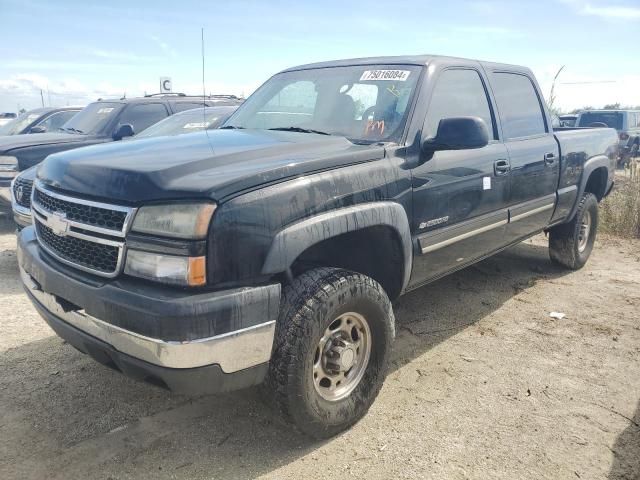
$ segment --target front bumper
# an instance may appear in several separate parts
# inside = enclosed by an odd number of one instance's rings
[[[266,374],[272,348],[280,294],[279,284],[217,292],[197,293],[147,285],[143,282],[106,281],[72,270],[52,260],[39,248],[32,228],[25,228],[20,235],[18,242],[18,259],[22,281],[29,297],[43,317],[56,333],[78,349],[104,364],[115,367],[127,375],[165,386],[171,390],[189,394],[212,393],[247,387],[261,382]]]

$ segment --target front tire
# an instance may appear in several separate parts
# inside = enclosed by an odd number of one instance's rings
[[[267,385],[281,413],[302,432],[317,438],[328,438],[348,428],[365,415],[378,394],[385,378],[395,328],[392,307],[387,295],[378,283],[365,275],[336,268],[318,268],[302,274],[284,289]]]
[[[582,268],[586,263],[593,249],[598,225],[598,203],[594,194],[586,192],[581,198],[574,218],[568,223],[555,226],[549,230],[549,251],[551,260],[555,263],[568,269],[575,270]]]

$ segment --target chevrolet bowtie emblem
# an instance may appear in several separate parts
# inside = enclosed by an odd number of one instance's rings
[[[68,230],[69,224],[66,218],[66,214],[62,212],[53,212],[47,219],[47,226],[58,236],[65,236]]]

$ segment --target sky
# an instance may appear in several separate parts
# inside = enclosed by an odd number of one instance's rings
[[[82,105],[101,97],[136,96],[159,91],[159,76],[172,77],[173,90],[197,95],[202,91],[201,27],[205,32],[205,92],[247,95],[276,72],[291,66],[325,60],[383,55],[436,54],[457,56],[524,65],[533,69],[547,98],[554,77],[560,67],[565,66],[555,85],[555,105],[565,111],[586,106],[599,107],[612,103],[640,105],[640,61],[636,54],[640,47],[640,0],[489,0],[471,1],[459,0],[331,1],[240,0],[223,2],[217,0],[181,2],[113,0],[98,3],[70,0],[0,0],[0,112],[45,106]]]

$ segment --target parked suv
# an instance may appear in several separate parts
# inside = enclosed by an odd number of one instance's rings
[[[15,119],[1,127],[0,128],[0,136],[9,135],[17,135],[30,133],[32,134],[58,131],[61,127],[84,107],[67,107],[55,108],[45,107],[28,111],[20,115]]]
[[[201,97],[178,94],[159,94],[136,98],[123,98],[116,100],[100,100],[87,106],[62,126],[60,131],[56,132],[0,137],[0,214],[9,213],[11,200],[10,183],[20,172],[41,162],[47,156],[53,153],[95,144],[117,141],[141,131],[174,113],[203,106],[229,106],[242,104],[242,99],[228,95]]]
[[[618,132],[620,155],[618,161],[618,166],[624,165],[629,159],[634,157],[638,154],[640,142],[640,110],[587,110],[580,113],[576,122],[576,127],[606,126],[613,128]]]

